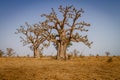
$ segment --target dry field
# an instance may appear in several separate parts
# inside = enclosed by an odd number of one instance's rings
[[[0,58],[0,80],[120,80],[120,57],[112,57],[112,59],[109,58],[111,57],[84,57],[82,58],[77,58],[70,60],[66,61],[50,59],[43,59],[25,58]],[[109,63],[108,61],[109,59]]]

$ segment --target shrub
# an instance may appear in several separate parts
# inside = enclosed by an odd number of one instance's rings
[[[80,58],[84,58],[85,56],[81,54],[79,56]]]
[[[72,59],[73,57],[73,55],[72,54],[68,54],[68,59]]]
[[[106,61],[108,62],[112,62],[113,61],[111,57]]]
[[[1,58],[4,54],[4,53],[1,49],[0,51],[0,56]]]
[[[99,56],[99,54],[96,54],[96,58],[100,57]]]

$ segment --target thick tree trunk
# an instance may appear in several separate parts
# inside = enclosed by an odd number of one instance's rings
[[[59,43],[58,45],[57,58],[58,59],[62,59],[66,60],[67,58],[66,51],[67,47],[66,44],[63,44]]]
[[[35,48],[34,51],[34,58],[40,58],[40,56],[38,48]]]
[[[58,43],[57,46],[57,59],[60,59],[60,43]]]

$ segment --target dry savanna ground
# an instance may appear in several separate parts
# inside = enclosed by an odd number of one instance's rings
[[[83,57],[81,58],[77,58],[65,61],[63,60],[57,60],[45,58],[40,59],[28,58],[0,58],[0,80],[120,80],[120,57]]]

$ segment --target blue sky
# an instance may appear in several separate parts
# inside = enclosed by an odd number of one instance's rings
[[[19,35],[14,34],[14,33],[19,26],[24,25],[25,22],[29,22],[27,23],[31,24],[37,23],[42,20],[40,16],[40,14],[45,13],[49,13],[51,10],[51,8],[54,8],[56,11],[60,4],[61,5],[65,6],[69,5],[73,5],[78,9],[83,8],[85,12],[82,16],[82,19],[87,22],[91,23],[91,27],[89,28],[89,32],[87,33],[89,38],[89,40],[94,42],[92,46],[93,47],[89,49],[88,47],[81,43],[74,43],[74,45],[73,46],[69,48],[69,52],[75,49],[76,49],[79,51],[84,53],[84,55],[94,54],[105,55],[105,52],[108,51],[112,54],[110,55],[120,55],[120,30],[120,1],[118,0],[0,0],[0,49],[4,50],[4,52],[6,48],[12,48],[15,50],[17,54],[22,55],[26,55],[28,54],[33,55],[32,51],[27,47],[29,46],[23,46],[21,42],[20,41]],[[50,46],[50,47],[44,50],[44,54],[55,54],[56,52],[53,46]]]

